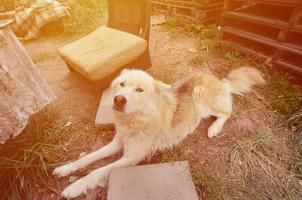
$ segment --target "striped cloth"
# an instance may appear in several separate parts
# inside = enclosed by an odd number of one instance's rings
[[[67,5],[54,0],[15,0],[15,21],[12,28],[16,35],[26,40],[37,38],[40,34],[40,30],[44,25],[48,23],[59,19],[66,16],[69,16],[68,6]]]

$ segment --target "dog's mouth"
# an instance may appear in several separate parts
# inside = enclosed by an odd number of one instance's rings
[[[115,105],[113,105],[113,110],[120,112],[123,112],[124,114],[125,110],[124,107],[119,106]]]

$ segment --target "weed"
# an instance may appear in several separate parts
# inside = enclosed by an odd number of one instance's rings
[[[203,183],[204,175],[202,168],[203,168],[204,163],[203,159],[202,161],[201,159],[197,165],[197,167],[194,167],[191,171],[193,180],[195,184],[195,185],[199,185]]]
[[[199,48],[202,50],[206,50],[208,51],[213,48],[216,47],[217,43],[218,45],[218,41],[217,40],[206,38],[208,39],[204,39],[200,41]]]
[[[174,162],[178,161],[183,160],[183,157],[181,152],[180,151],[176,151],[174,148],[174,150],[170,150],[166,151],[161,155],[160,160],[161,163],[170,162]]]
[[[194,65],[201,66],[205,64],[207,64],[208,66],[209,61],[213,59],[214,58],[212,52],[212,50],[216,47],[219,42],[216,38],[217,34],[216,33],[216,28],[214,27],[209,27],[205,28],[203,27],[199,34],[200,38],[200,41],[198,45],[198,49],[200,50],[199,54],[192,59],[191,61]]]
[[[192,23],[188,23],[185,27],[185,28],[188,32],[201,33],[204,29],[204,25],[199,23],[193,22]]]
[[[233,63],[242,63],[244,59],[243,58],[241,54],[237,51],[231,50],[233,51],[228,51],[225,55],[224,57],[229,61]]]
[[[297,173],[302,174],[302,115],[302,111],[301,107],[302,103],[302,92],[301,87],[293,83],[294,78],[288,74],[284,73],[279,73],[269,82],[268,87],[270,91],[273,91],[274,95],[271,95],[270,99],[273,109],[282,114],[287,118],[287,127],[291,129],[294,133],[294,145],[296,152],[298,152],[294,159],[296,160],[295,167]]]
[[[199,53],[201,54],[196,55],[198,56],[193,57],[191,61],[194,65],[201,66],[206,63],[210,60],[210,57],[206,55],[208,54]]]
[[[1,199],[33,199],[34,190],[37,185],[43,185],[47,188],[55,192],[56,192],[44,178],[50,176],[50,171],[57,165],[68,159],[62,146],[58,145],[59,141],[65,135],[61,133],[67,131],[63,125],[56,129],[50,127],[54,124],[51,124],[47,114],[42,112],[37,114],[23,133],[16,138],[8,142],[4,145],[0,147],[0,169],[1,167],[0,175],[1,179],[0,186]]]
[[[280,74],[276,74],[275,78],[269,83],[269,86],[273,89],[277,89],[281,91],[285,91],[289,89],[292,85],[291,83],[293,79],[294,78],[290,75],[286,73],[278,73]]]
[[[167,19],[166,23],[168,27],[172,28],[176,28],[177,26],[177,22],[176,18],[172,17],[167,17]]]
[[[217,37],[218,32],[219,32],[217,27],[206,27],[208,28],[203,28],[201,32],[200,33],[200,40],[201,38],[200,45],[200,49],[207,49],[207,50],[211,49],[217,45],[218,44]]]
[[[101,7],[103,1],[97,0],[92,1],[84,0],[67,0],[66,2],[68,5],[70,9],[70,19],[66,19],[63,21],[64,33],[67,34],[80,34],[89,32],[100,26],[102,23],[102,13],[104,13],[104,9],[102,8]]]
[[[296,167],[297,173],[302,174],[302,161],[301,160],[297,162],[299,163],[296,164]]]
[[[152,9],[151,12],[151,16],[155,16],[162,15],[162,13],[156,10]]]
[[[273,109],[286,116],[288,116],[298,110],[302,104],[302,93],[298,86],[294,85],[292,81],[293,81],[293,77],[288,74],[284,73],[280,73],[268,83],[268,88],[275,93],[270,99]]]
[[[217,36],[219,32],[219,29],[215,26],[211,26],[209,27],[203,28],[201,33],[201,37],[204,38],[211,39],[215,39]]]
[[[302,94],[299,92],[291,92],[289,91],[284,94],[272,98],[272,104],[273,108],[282,114],[287,115],[292,113],[298,109],[299,108],[300,108],[302,100]]]

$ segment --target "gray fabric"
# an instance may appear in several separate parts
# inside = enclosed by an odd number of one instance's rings
[[[29,117],[43,108],[52,100],[56,97],[46,83],[41,77],[37,71],[33,63],[22,45],[8,27],[5,27],[0,30],[0,143],[4,143],[10,137],[14,137],[23,131],[28,122]]]

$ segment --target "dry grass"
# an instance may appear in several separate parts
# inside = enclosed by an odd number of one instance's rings
[[[254,136],[246,140],[236,141],[232,146],[230,154],[230,171],[229,175],[231,180],[239,183],[244,186],[246,192],[250,194],[253,199],[302,199],[302,188],[298,183],[299,179],[297,178],[299,176],[291,166],[294,159],[294,152],[286,146],[285,142],[278,140],[272,133],[260,132]],[[242,198],[247,194],[241,193]]]
[[[277,139],[272,133],[264,132],[260,132],[253,135],[233,140],[233,142],[224,142],[222,146],[216,146],[208,150],[208,153],[204,154],[203,160],[197,160],[191,165],[193,178],[201,199],[207,199],[211,200],[222,199],[244,199],[263,200],[276,199],[280,200],[286,199],[297,200],[302,198],[302,188],[299,182],[301,175],[297,173],[293,164],[296,158],[293,151],[287,147],[282,140]]]
[[[287,126],[294,131],[293,139],[294,141],[294,146],[297,153],[297,157],[296,161],[295,166],[297,173],[302,174],[302,109],[300,109],[289,118]]]
[[[270,88],[260,88],[243,97],[234,97],[233,115],[224,128],[221,136],[210,140],[206,138],[207,126],[203,127],[204,123],[178,147],[158,154],[149,162],[154,163],[188,160],[190,164],[194,181],[199,194],[202,199],[216,200],[221,199],[262,199],[288,199],[297,200],[302,198],[302,192],[299,183],[302,171],[301,146],[301,112],[297,112],[287,123],[286,118],[274,111],[269,96]],[[45,192],[58,194],[57,185],[46,183],[49,178],[49,173],[56,164],[72,158],[65,158],[68,153],[77,154],[88,149],[95,145],[94,134],[94,129],[84,131],[85,123],[74,123],[66,127],[66,121],[62,121],[46,112],[46,114],[36,116],[28,130],[15,140],[0,148],[0,159],[1,175],[0,192],[5,195],[2,199],[31,199],[38,198],[37,189]],[[172,83],[189,73],[201,70],[208,70],[222,79],[232,69],[247,64],[257,67],[264,72],[268,81],[274,79],[264,65],[258,63],[251,57],[247,57],[227,48],[220,42],[216,41],[212,30],[198,33],[188,33],[183,29],[175,28],[172,20],[169,28],[152,29],[150,49],[153,56],[153,67],[147,70],[157,78],[163,80],[168,83]],[[100,131],[101,140],[106,144],[113,133],[109,131]],[[36,62],[53,59],[45,54],[37,58]],[[74,137],[76,127],[82,131],[80,136]],[[66,183],[60,184],[61,189],[68,184]],[[286,127],[300,132],[294,133]],[[88,110],[82,113],[95,112],[92,110]],[[88,120],[92,122],[93,118],[89,115]],[[107,196],[102,193],[102,200]],[[294,139],[296,142],[296,148],[294,148]],[[16,152],[16,146],[21,148]],[[74,131],[72,137],[70,131]],[[95,109],[96,105],[90,108]]]
[[[63,147],[59,144],[70,130],[70,128],[63,125],[66,123],[54,124],[49,114],[48,109],[45,109],[44,111],[37,114],[31,121],[29,125],[21,135],[14,139],[8,142],[4,145],[0,146],[0,169],[1,167],[0,175],[1,179],[0,186],[1,199],[34,199],[37,191],[37,186],[43,186],[44,190],[58,193],[54,187],[45,179],[51,175],[50,171],[57,165],[60,164],[68,159],[66,152]]]
[[[84,34],[90,32],[94,30],[98,27],[103,24],[106,19],[107,11],[107,1],[103,0],[66,0],[66,2],[70,9],[70,19],[67,19],[63,21],[63,26],[65,35],[66,34],[80,34],[78,35]]]
[[[201,199],[260,199],[275,199],[279,200],[288,199],[297,200],[302,198],[302,187],[299,183],[301,179],[302,161],[300,153],[302,141],[300,131],[293,137],[293,130],[301,130],[301,112],[294,115],[289,126],[291,130],[287,129],[287,119],[275,110],[276,106],[270,97],[280,95],[280,90],[271,89],[272,82],[275,88],[280,83],[284,86],[294,86],[285,80],[286,84],[282,84],[283,78],[275,74],[279,73],[272,74],[270,69],[253,57],[243,55],[225,46],[223,42],[216,41],[214,36],[208,37],[204,33],[194,34],[196,46],[190,47],[184,46],[189,49],[173,50],[165,55],[165,49],[160,50],[170,62],[170,66],[161,65],[153,67],[149,70],[155,77],[168,83],[172,83],[189,73],[193,73],[197,70],[209,71],[222,79],[230,70],[244,65],[248,65],[258,68],[265,74],[265,78],[269,83],[267,87],[257,89],[243,97],[234,96],[233,114],[224,127],[222,136],[208,141],[203,135],[207,128],[199,129],[182,144],[178,148],[161,153],[153,162],[168,162],[182,160],[189,160],[193,178]],[[168,29],[170,31],[169,36],[175,38],[171,46],[182,47],[180,42],[185,43],[190,35],[184,34],[183,30],[170,25]],[[284,109],[296,108],[297,102],[289,104],[276,105]],[[181,60],[183,52],[187,53],[186,60]],[[188,156],[184,153],[188,150],[194,153]],[[299,89],[293,91],[299,98]],[[294,138],[297,142],[294,149]],[[169,49],[169,45],[163,48]],[[293,106],[288,108],[284,105]],[[195,51],[190,52],[191,48]]]

